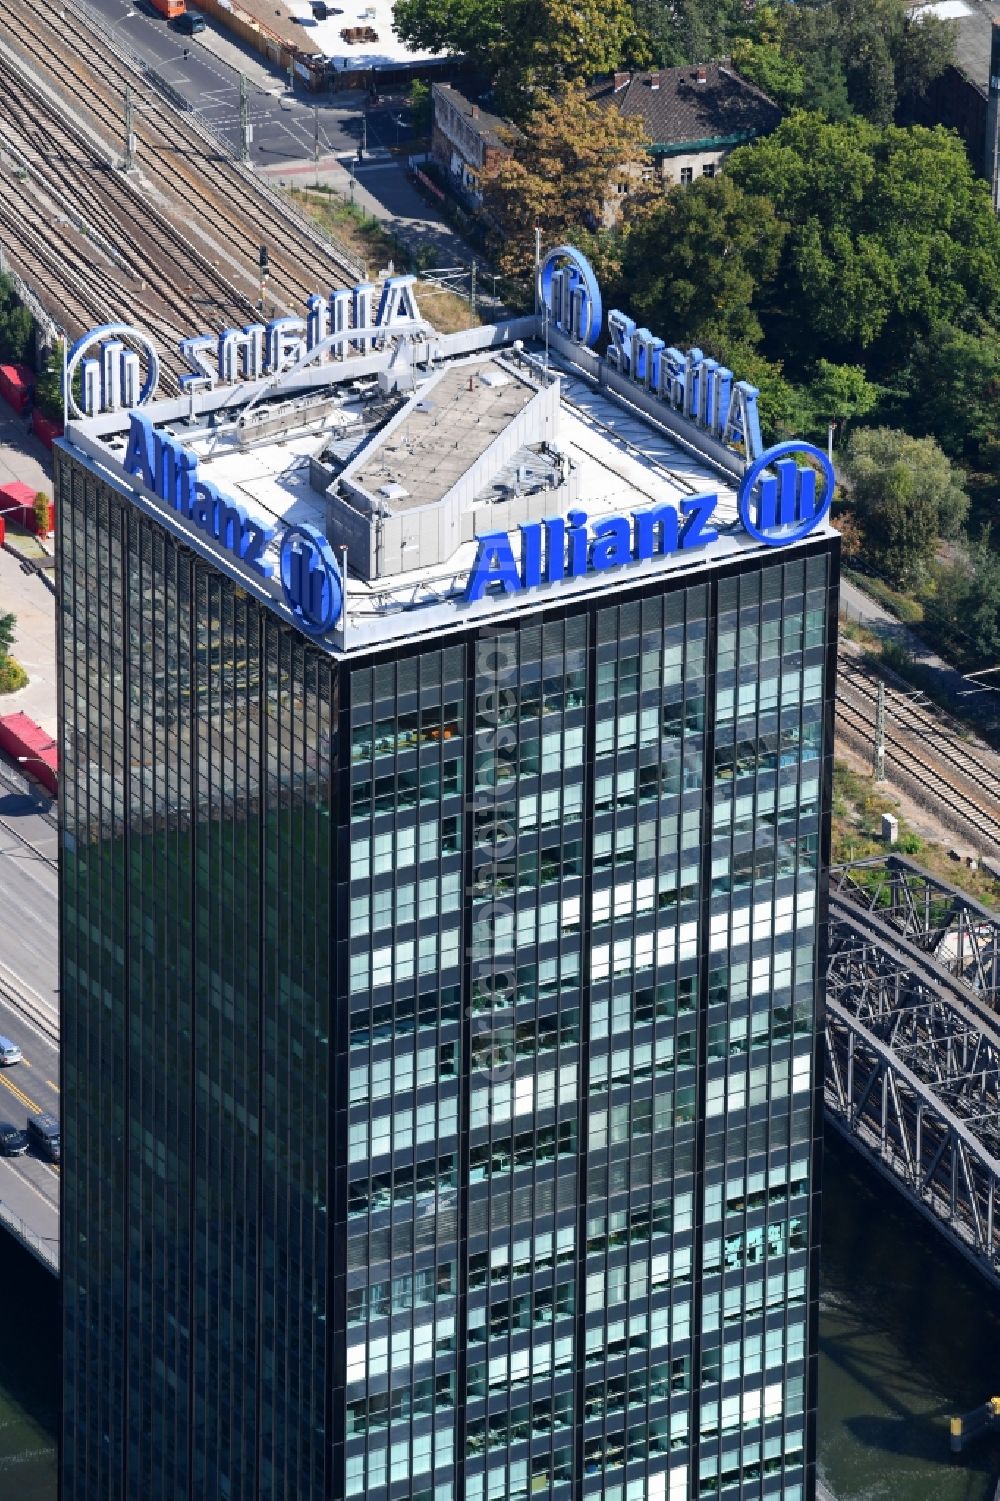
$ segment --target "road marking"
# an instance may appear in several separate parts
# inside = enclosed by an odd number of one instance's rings
[[[46,1079],[47,1085],[56,1092],[60,1092],[59,1090],[59,1086],[50,1079]]]
[[[51,1199],[44,1193],[32,1179],[25,1174],[23,1170],[14,1165],[22,1160],[18,1158],[5,1160],[17,1176],[49,1209],[55,1211],[58,1215],[58,1202]]]
[[[9,1079],[5,1073],[0,1078],[0,1082],[22,1103],[33,1113],[41,1113],[41,1106],[34,1102],[15,1085]]]

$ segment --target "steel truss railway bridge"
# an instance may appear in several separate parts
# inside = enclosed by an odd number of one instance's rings
[[[902,857],[894,855],[834,868],[830,880],[825,1092],[828,1118],[985,1274],[1000,1286],[1000,916]]]

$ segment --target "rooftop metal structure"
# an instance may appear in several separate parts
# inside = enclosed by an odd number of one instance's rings
[[[840,867],[831,872],[826,1031],[826,1102],[830,1119],[923,1214],[933,1220],[959,1250],[996,1284],[1000,1284],[1000,969],[997,947],[1000,916],[910,861],[894,855]]]

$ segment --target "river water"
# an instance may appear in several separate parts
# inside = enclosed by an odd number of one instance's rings
[[[820,1320],[820,1470],[838,1501],[992,1501],[1000,1469],[1000,1437],[982,1442],[959,1460],[949,1458],[947,1419],[952,1412],[969,1410],[1000,1390],[1000,1297],[833,1132],[828,1135],[824,1193],[823,1287]],[[55,1501],[58,1328],[55,1288],[50,1276],[0,1234],[0,1501]]]
[[[59,1353],[58,1289],[55,1279],[4,1233],[0,1233],[0,1501],[56,1501],[56,1447]]]
[[[991,1436],[954,1461],[949,1456],[948,1416],[970,1410],[1000,1391],[1000,1297],[852,1148],[829,1129],[824,1174],[819,1409],[820,1472],[838,1501],[992,1501],[1000,1470],[1000,1439]]]

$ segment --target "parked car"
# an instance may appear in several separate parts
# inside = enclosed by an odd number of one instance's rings
[[[60,1125],[57,1119],[49,1113],[44,1112],[36,1115],[29,1116],[27,1120],[27,1134],[30,1144],[39,1155],[52,1162],[59,1162],[61,1155],[61,1136]]]
[[[28,1150],[28,1135],[10,1123],[0,1122],[0,1154],[7,1156],[17,1156],[22,1155]]]
[[[199,34],[207,28],[207,23],[203,15],[186,11],[177,18],[174,24],[177,31],[182,34],[192,36]]]
[[[0,1065],[6,1066],[18,1063],[22,1060],[22,1052],[18,1045],[8,1038],[0,1035]]]

